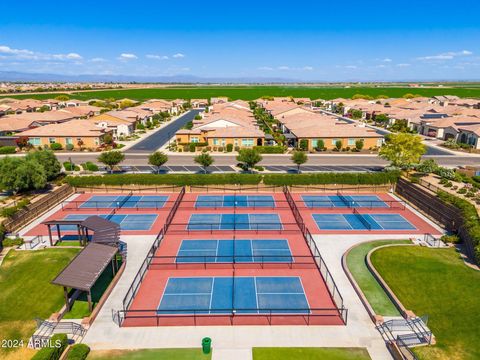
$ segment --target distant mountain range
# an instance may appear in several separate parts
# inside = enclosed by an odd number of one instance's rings
[[[131,82],[148,83],[239,83],[293,83],[302,82],[301,80],[284,78],[268,77],[200,77],[192,75],[153,76],[125,75],[99,75],[93,74],[71,75],[58,74],[38,73],[10,72],[0,71],[0,81],[13,82],[17,81],[26,82],[116,82],[127,83]]]

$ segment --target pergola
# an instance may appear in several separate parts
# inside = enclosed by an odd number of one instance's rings
[[[87,292],[87,297],[90,313],[93,309],[91,290],[94,285],[107,266],[111,264],[114,276],[117,271],[117,263],[115,258],[118,251],[118,247],[91,242],[76,255],[76,256],[51,283],[57,285],[63,286],[64,290],[65,302],[67,311],[70,311],[70,304],[68,294],[68,288],[79,290]]]
[[[52,227],[56,229],[57,234],[59,241],[61,238],[61,226],[73,225],[77,227],[78,237],[81,244],[86,246],[91,232],[93,231],[92,242],[106,244],[118,244],[120,236],[120,226],[113,222],[98,216],[91,216],[84,220],[49,220],[42,223],[48,227],[48,232],[50,245],[53,246]]]

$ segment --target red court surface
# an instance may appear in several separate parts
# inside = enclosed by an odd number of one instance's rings
[[[154,235],[158,234],[165,224],[165,220],[171,209],[175,200],[178,196],[178,193],[170,193],[166,194],[160,193],[146,193],[140,195],[164,195],[169,197],[163,207],[157,209],[153,208],[122,208],[114,210],[116,215],[131,214],[139,215],[142,214],[150,214],[157,216],[149,230],[122,230],[120,234],[127,235]],[[64,218],[69,215],[80,215],[84,214],[101,215],[107,215],[112,213],[113,208],[104,208],[100,209],[90,208],[78,208],[78,206],[89,199],[93,196],[105,195],[112,196],[120,196],[126,194],[104,193],[106,194],[96,193],[92,194],[81,194],[72,201],[65,201],[62,205],[61,209],[42,221],[53,220],[59,220]],[[48,236],[48,229],[46,225],[38,224],[27,232],[25,236],[37,236],[39,235]],[[77,234],[77,231],[61,231],[65,235]]]

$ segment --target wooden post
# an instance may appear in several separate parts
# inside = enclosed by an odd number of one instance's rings
[[[58,238],[59,243],[61,241],[61,237],[60,226],[58,223],[56,226]]]
[[[82,238],[81,229],[79,224],[77,224],[77,229],[78,237],[80,244],[81,246],[82,244]]]
[[[93,307],[91,293],[91,289],[90,289],[87,294],[87,298],[88,302],[89,310],[91,312],[93,311]]]
[[[66,309],[68,313],[70,310],[70,305],[68,295],[67,287],[66,286],[62,287],[64,288],[64,294]]]
[[[47,227],[48,227],[48,231],[50,246],[53,246],[52,233],[50,224],[48,224]]]

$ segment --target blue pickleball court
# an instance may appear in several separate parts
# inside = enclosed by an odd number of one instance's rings
[[[143,208],[141,209],[150,208],[163,208],[168,199],[168,196],[160,195],[123,195],[119,196],[115,195],[112,196],[108,195],[95,195],[81,204],[78,208],[84,208],[88,209],[91,208],[95,209],[100,208]]]
[[[273,196],[269,195],[198,195],[195,205],[196,208],[208,208],[231,207],[262,207],[271,208],[275,207],[275,202]]]
[[[176,263],[226,263],[238,262],[248,263],[257,262],[275,262],[279,263],[286,262],[293,262],[293,258],[289,246],[288,241],[284,239],[256,239],[250,240],[246,239],[236,240],[229,239],[227,240],[183,240],[178,251]]]
[[[311,208],[329,208],[336,207],[341,208],[356,207],[379,208],[385,208],[389,207],[385,202],[375,195],[302,195],[302,199],[306,207]]]
[[[255,214],[192,214],[187,225],[187,230],[265,230],[281,230],[283,227],[280,218],[278,214]]]
[[[306,314],[310,312],[308,303],[300,277],[187,277],[185,278],[169,278],[158,308],[158,314],[214,314],[231,313],[235,310],[236,314],[260,314],[264,313],[285,314]]]
[[[121,230],[125,230],[129,231],[140,230],[142,231],[150,229],[157,218],[157,214],[118,214],[110,215],[104,214],[100,215],[96,214],[69,214],[62,219],[67,220],[84,220],[91,216],[98,216],[107,219],[120,225]],[[61,231],[76,231],[77,227],[74,225],[61,225]]]
[[[313,214],[312,216],[320,230],[416,230],[416,227],[402,216],[398,214],[360,214]]]

